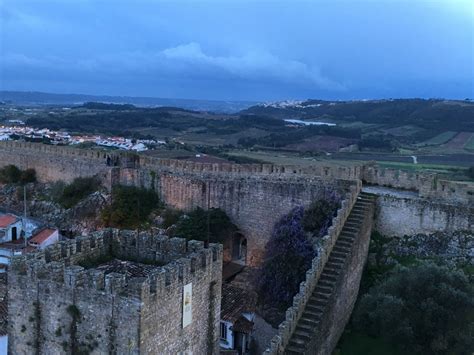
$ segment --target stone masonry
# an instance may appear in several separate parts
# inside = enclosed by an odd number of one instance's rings
[[[213,244],[206,248],[201,242],[144,233],[139,234],[129,231],[106,230],[84,237],[52,245],[43,251],[13,258],[9,273],[9,354],[63,354],[68,353],[111,354],[217,354],[221,290],[222,246]],[[186,299],[187,304],[191,303],[191,324],[183,324],[183,287],[192,283],[192,296]]]

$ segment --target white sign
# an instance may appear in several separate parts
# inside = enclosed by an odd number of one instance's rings
[[[190,284],[185,285],[183,289],[183,329],[187,326],[192,323],[192,283],[188,283]]]

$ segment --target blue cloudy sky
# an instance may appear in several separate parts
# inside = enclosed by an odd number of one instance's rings
[[[337,99],[398,97],[421,97],[474,98],[474,0],[314,0],[310,1],[228,0],[0,0],[0,89],[51,92],[208,99],[269,100],[314,98]]]

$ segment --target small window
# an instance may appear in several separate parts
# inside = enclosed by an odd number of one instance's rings
[[[225,323],[221,322],[220,325],[220,338],[223,340],[227,340],[227,325]]]

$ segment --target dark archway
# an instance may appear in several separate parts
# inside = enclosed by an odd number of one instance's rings
[[[12,227],[11,233],[12,237],[12,241],[16,241],[18,237],[17,232],[17,227]]]
[[[242,234],[237,232],[238,233],[235,233],[233,237],[232,250],[232,261],[240,264],[245,265],[247,261],[247,240]]]

